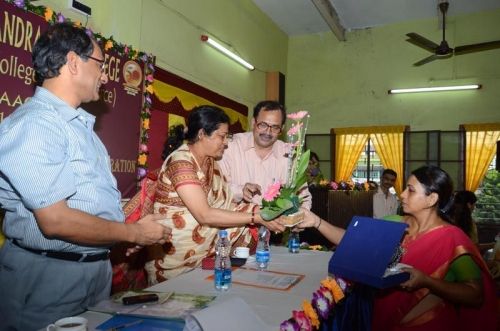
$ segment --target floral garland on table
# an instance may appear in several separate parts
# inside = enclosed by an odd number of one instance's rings
[[[375,182],[367,182],[361,183],[350,181],[330,181],[323,179],[317,185],[312,185],[313,187],[326,188],[336,191],[368,191],[377,190],[378,186]]]
[[[322,323],[328,322],[335,312],[336,305],[341,304],[348,290],[348,284],[343,280],[339,278],[335,279],[329,277],[321,281],[321,286],[313,293],[311,301],[304,300],[302,304],[302,310],[292,312],[292,317],[280,324],[280,331],[308,331],[319,330]]]
[[[154,55],[133,49],[132,46],[120,43],[114,40],[112,36],[107,38],[98,33],[93,32],[91,29],[87,28],[86,31],[89,36],[93,36],[104,48],[105,51],[111,50],[122,56],[132,60],[141,60],[145,65],[145,75],[144,84],[143,103],[140,116],[141,120],[141,126],[139,147],[137,161],[137,180],[139,181],[146,176],[148,166],[147,161],[149,153],[147,145],[149,138],[148,132],[150,127],[152,96],[154,92],[153,88],[154,60]],[[51,8],[41,5],[34,5],[28,0],[4,0],[14,5],[19,8],[45,18],[45,21],[51,24],[67,22],[72,23],[76,26],[81,27],[81,22],[77,21],[73,22],[69,19],[65,17],[60,13],[55,13]]]

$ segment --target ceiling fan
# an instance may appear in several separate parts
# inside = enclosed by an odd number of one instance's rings
[[[500,48],[500,40],[467,45],[459,46],[451,48],[445,38],[446,22],[446,13],[449,6],[448,2],[444,1],[444,2],[439,3],[439,8],[442,15],[442,40],[439,45],[428,39],[416,33],[409,33],[405,35],[408,37],[407,41],[417,46],[427,50],[433,54],[413,64],[415,66],[420,66],[437,59],[443,59],[452,57],[454,55],[459,55],[482,51]]]

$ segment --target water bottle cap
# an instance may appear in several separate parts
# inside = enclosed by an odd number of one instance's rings
[[[226,238],[227,236],[227,231],[225,230],[220,230],[219,233],[219,237],[222,238]]]

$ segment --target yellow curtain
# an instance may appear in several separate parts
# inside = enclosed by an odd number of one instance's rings
[[[372,133],[370,136],[374,145],[375,149],[381,160],[382,164],[385,169],[393,169],[397,174],[397,178],[394,187],[399,197],[403,190],[403,143],[405,126],[392,126],[390,127],[381,128],[377,133]]]
[[[334,129],[336,137],[335,162],[335,181],[346,181],[350,180],[355,166],[368,139],[368,134],[362,133],[347,133],[350,131],[346,128],[341,129]]]
[[[476,191],[485,175],[489,165],[492,161],[496,150],[496,144],[500,137],[500,123],[493,123],[489,124],[471,124],[463,125],[466,135],[466,155],[465,160],[466,164],[465,179],[465,190]]]
[[[396,171],[398,175],[395,187],[396,191],[399,195],[402,191],[403,175],[403,136],[406,126],[401,125],[397,126],[383,126],[361,127],[337,128],[331,130],[336,135],[335,158],[335,181],[350,180],[353,171],[368,138],[372,138],[377,152],[381,159],[384,168],[390,168]]]

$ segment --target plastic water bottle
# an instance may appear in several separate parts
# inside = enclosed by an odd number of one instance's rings
[[[257,268],[260,270],[266,270],[270,259],[269,240],[270,234],[269,236],[269,231],[265,226],[260,226],[258,233],[258,241],[256,251],[256,258]]]
[[[216,254],[214,269],[214,286],[217,291],[227,291],[231,286],[232,279],[231,274],[230,248],[230,244],[228,239],[226,230],[219,230],[219,238],[216,244],[215,252]]]
[[[289,238],[288,241],[288,249],[290,253],[299,253],[300,249],[300,240],[299,233],[297,232],[290,232]]]

